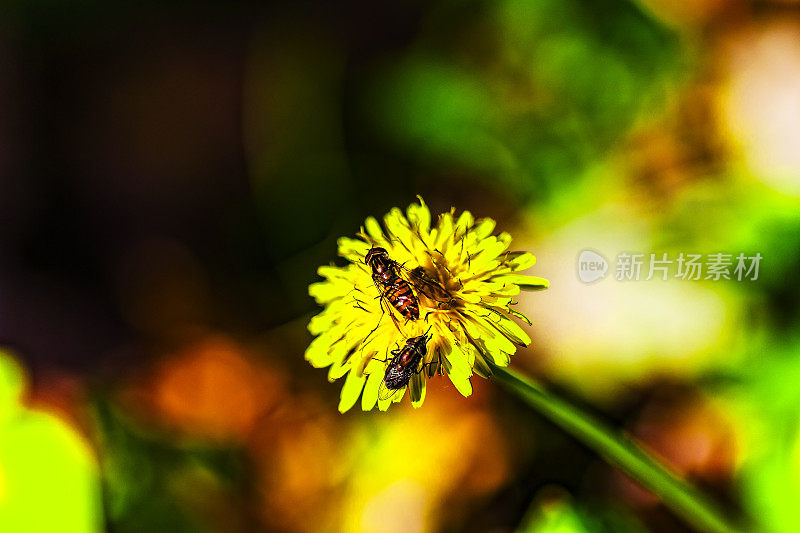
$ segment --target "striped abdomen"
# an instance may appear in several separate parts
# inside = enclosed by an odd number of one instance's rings
[[[419,318],[419,303],[410,286],[407,282],[398,276],[394,276],[394,278],[383,284],[384,290],[384,296],[399,313],[407,319],[416,320]]]

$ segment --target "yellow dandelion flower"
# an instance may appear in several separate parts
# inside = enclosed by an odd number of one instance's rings
[[[512,318],[531,323],[523,314],[515,310],[513,298],[523,290],[540,290],[548,287],[548,280],[519,273],[536,263],[531,253],[507,251],[512,240],[508,232],[493,236],[495,221],[489,218],[476,220],[470,212],[464,211],[456,218],[454,210],[440,215],[436,227],[431,227],[431,213],[420,197],[419,204],[411,204],[405,214],[395,207],[384,218],[384,228],[370,216],[356,239],[343,237],[338,240],[338,254],[350,262],[345,267],[321,266],[317,272],[326,280],[309,285],[309,294],[326,308],[311,319],[308,328],[315,337],[304,356],[315,368],[329,367],[328,376],[330,382],[346,376],[339,405],[340,412],[348,411],[361,396],[362,410],[369,411],[376,405],[384,412],[392,402],[401,402],[408,388],[413,407],[419,407],[425,399],[426,379],[446,374],[460,393],[468,397],[472,391],[470,379],[473,373],[487,378],[491,373],[488,362],[507,367],[517,347],[529,345],[531,338]],[[386,291],[373,281],[373,271],[364,259],[372,248],[383,248],[396,266],[399,277],[407,282],[418,304],[418,319],[403,317],[384,296]],[[412,362],[415,367],[406,381],[389,396],[379,395],[379,390],[386,390],[387,368],[406,346],[425,347]]]

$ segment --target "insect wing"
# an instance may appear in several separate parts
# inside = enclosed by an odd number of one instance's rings
[[[393,322],[397,330],[402,334],[403,332],[398,320],[395,314],[396,310],[389,299],[382,290],[381,292],[380,297],[380,305],[383,312],[388,314]],[[384,302],[388,309],[384,310]]]
[[[404,392],[406,387],[402,387],[398,389],[392,389],[386,386],[385,380],[381,382],[378,391],[378,398],[383,401],[389,400],[391,399],[393,401],[397,399],[397,395],[402,395]]]
[[[427,274],[423,267],[417,267],[411,270],[408,269],[402,265],[398,265],[400,270],[403,274],[404,278],[419,292],[431,299],[443,303],[450,303],[453,299],[452,295],[437,281]]]
[[[395,315],[395,309],[386,295],[386,290],[378,281],[374,275],[373,277],[373,283],[379,295],[379,301],[382,313],[386,313],[389,315],[398,331],[402,333],[402,329]],[[384,309],[384,302],[388,309]]]

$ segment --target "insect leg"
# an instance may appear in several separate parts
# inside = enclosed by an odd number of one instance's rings
[[[368,340],[373,333],[379,328],[381,321],[383,317],[382,313],[381,316],[378,321],[376,325],[369,333],[364,339],[361,346],[361,352],[368,345],[371,340]]]

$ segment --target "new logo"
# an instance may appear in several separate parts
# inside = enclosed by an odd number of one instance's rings
[[[578,257],[577,269],[579,279],[585,283],[591,283],[596,281],[605,277],[609,267],[607,260],[603,256],[596,252],[591,250],[583,250]]]

